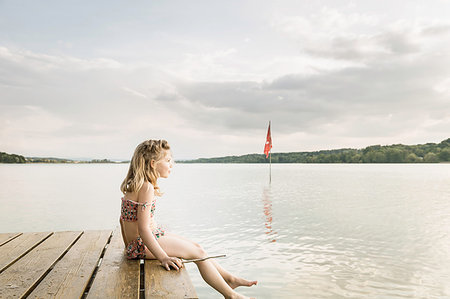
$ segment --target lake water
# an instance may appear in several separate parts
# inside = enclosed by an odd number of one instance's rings
[[[272,164],[272,181],[269,185],[269,165],[255,164],[177,164],[168,180],[161,180],[160,185],[165,194],[158,200],[156,214],[159,224],[168,230],[185,236],[202,244],[209,254],[228,254],[218,261],[227,269],[246,278],[259,280],[258,286],[240,290],[244,295],[265,298],[450,298],[450,164]],[[127,171],[128,165],[97,164],[71,165],[36,164],[10,165],[0,164],[0,232],[112,229],[118,225],[120,198],[119,186]],[[203,282],[194,265],[189,265],[188,269],[200,298],[222,298]]]

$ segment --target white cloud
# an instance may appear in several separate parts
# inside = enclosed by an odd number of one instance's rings
[[[81,59],[70,56],[59,56],[34,53],[28,50],[11,50],[5,47],[0,47],[0,58],[1,60],[19,64],[25,67],[38,72],[44,72],[56,69],[82,71],[100,69],[116,69],[121,67],[120,63],[112,59],[105,58],[85,59]]]
[[[146,95],[142,93],[127,87],[122,87],[122,91],[123,90],[135,96],[143,98],[149,98]]]
[[[381,22],[380,18],[374,15],[355,13],[345,14],[335,9],[325,8],[317,14],[309,16],[278,16],[273,18],[272,27],[297,42],[299,49],[312,56],[309,60],[318,57],[339,60],[368,63],[377,63],[382,59],[392,59],[395,54],[400,59],[409,54],[423,54],[429,51],[435,51],[438,46],[445,45],[445,49],[450,45],[444,38],[450,34],[449,22],[424,19],[402,19],[389,22]]]
[[[331,6],[306,10],[310,6],[291,2],[284,11],[268,4],[262,4],[258,12],[248,9],[227,12],[230,20],[223,15],[207,28],[198,19],[194,9],[190,20],[183,19],[168,26],[154,15],[126,20],[112,26],[109,19],[99,19],[92,33],[82,28],[75,32],[47,28],[51,33],[20,27],[8,32],[0,28],[0,134],[3,150],[31,155],[53,155],[65,157],[107,157],[128,159],[134,145],[147,138],[166,138],[172,142],[176,158],[187,158],[256,152],[261,151],[268,119],[273,121],[274,151],[309,150],[342,147],[360,147],[375,143],[415,143],[437,141],[448,137],[450,130],[450,107],[448,83],[450,76],[450,25],[446,18],[423,13],[418,18],[400,6],[388,11],[381,6],[371,12],[361,4],[336,8]],[[161,3],[160,13],[169,15],[177,10],[171,5]],[[22,40],[22,34],[30,36],[43,34],[48,39]]]

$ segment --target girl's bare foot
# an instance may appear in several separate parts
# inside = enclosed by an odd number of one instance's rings
[[[252,298],[244,296],[235,292],[234,293],[233,295],[228,298],[231,299],[254,299],[252,296]]]
[[[242,278],[236,277],[233,276],[232,278],[226,281],[231,288],[234,289],[240,286],[245,286],[250,287],[257,284],[257,281],[250,281]]]

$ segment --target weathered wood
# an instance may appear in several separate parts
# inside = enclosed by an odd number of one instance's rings
[[[139,260],[127,260],[124,254],[124,246],[121,234],[120,229],[116,229],[113,234],[111,241],[107,248],[104,256],[95,278],[87,296],[87,298],[133,298],[137,299],[139,297],[140,275],[139,276],[140,268]]]
[[[23,233],[3,233],[1,234],[0,235],[0,246],[2,246],[11,240],[21,235]]]
[[[172,270],[168,271],[161,267],[159,261],[155,260],[145,260],[144,265],[145,279],[144,277],[145,285],[145,298],[162,298],[167,299],[174,298],[198,298],[189,276],[185,267],[183,267],[180,271]]]
[[[85,231],[77,241],[39,284],[27,298],[80,298],[83,294],[88,282],[96,267],[102,252],[108,240],[111,235],[112,231]]]
[[[158,261],[152,260],[146,260],[142,266],[139,260],[127,260],[124,255],[124,247],[120,229],[116,229],[111,235],[111,231],[66,232],[26,233],[22,235],[12,234],[0,234],[0,240],[8,240],[0,248],[0,264],[4,270],[0,274],[0,298],[77,298],[84,297],[84,291],[88,289],[87,298],[129,298],[138,299],[140,290],[140,267],[145,270],[145,285],[143,285],[146,298],[198,298],[185,268],[178,272],[174,270],[167,271],[160,266]],[[104,257],[100,258],[105,245]],[[97,269],[99,258],[101,262]],[[111,241],[107,244],[109,237]]]
[[[18,298],[27,295],[30,291],[42,278],[71,245],[72,245],[81,232],[56,232],[8,268],[0,275],[0,298]]]
[[[53,233],[50,232],[39,233],[27,233],[23,234],[0,247],[0,273],[1,273],[20,258],[26,254],[30,251],[47,237]]]

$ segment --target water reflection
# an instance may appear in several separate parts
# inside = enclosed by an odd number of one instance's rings
[[[277,233],[273,230],[272,225],[273,218],[272,215],[272,205],[271,192],[270,187],[265,187],[263,191],[263,210],[265,217],[265,221],[266,233],[269,239],[269,242],[276,242],[276,237]]]

